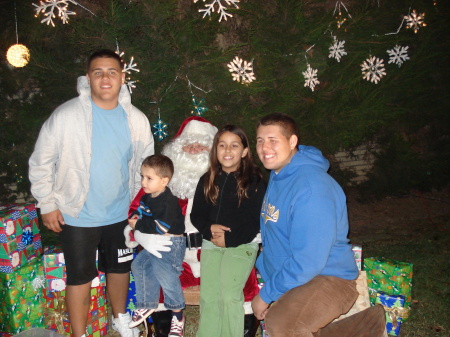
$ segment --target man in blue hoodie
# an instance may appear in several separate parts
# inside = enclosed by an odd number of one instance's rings
[[[265,320],[268,334],[272,337],[300,336],[341,337],[382,337],[385,329],[384,309],[380,306],[376,306],[329,325],[337,317],[348,312],[358,297],[355,280],[359,275],[347,235],[349,230],[345,195],[338,183],[327,173],[329,162],[316,147],[298,145],[297,127],[294,120],[287,115],[276,113],[263,117],[257,126],[257,153],[266,169],[272,170],[261,213],[262,252],[255,263],[265,282],[264,286],[252,302],[253,311],[258,319]]]

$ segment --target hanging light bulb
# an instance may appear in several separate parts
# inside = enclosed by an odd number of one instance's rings
[[[30,58],[30,54],[29,49],[25,46],[21,44],[15,44],[10,47],[7,52],[7,59],[10,64],[15,67],[23,67],[28,64]]]
[[[23,67],[29,63],[30,57],[30,53],[28,48],[24,44],[19,44],[18,39],[17,16],[16,4],[14,1],[14,7],[16,35],[16,44],[11,46],[8,50],[6,57],[8,61],[12,66],[17,67]]]

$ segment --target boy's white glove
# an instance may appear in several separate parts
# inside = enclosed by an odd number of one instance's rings
[[[138,230],[134,230],[134,237],[137,243],[138,243],[146,250],[150,253],[159,258],[163,257],[159,252],[168,252],[172,250],[170,246],[174,243],[170,240],[170,236],[167,236],[155,234],[151,234],[143,233]]]

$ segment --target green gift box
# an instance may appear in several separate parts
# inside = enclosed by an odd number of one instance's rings
[[[44,270],[42,260],[36,260],[10,273],[0,273],[0,281],[1,285],[0,296],[0,300],[1,306],[0,310],[2,318],[0,324],[0,331],[9,332],[15,334],[28,329],[44,327],[43,313],[45,305],[42,289],[44,285]]]
[[[385,258],[372,257],[364,259],[364,268],[367,274],[367,279],[371,303],[374,304],[378,293],[380,291],[390,295],[401,295],[405,296],[405,308],[409,310],[411,303],[411,294],[413,270],[413,264]]]
[[[34,203],[22,203],[20,204],[11,204],[0,206],[0,272],[7,273],[11,273],[28,263],[42,255],[42,245],[38,225],[38,219],[36,209]]]

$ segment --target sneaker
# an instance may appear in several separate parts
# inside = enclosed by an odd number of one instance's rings
[[[181,321],[180,320],[179,322],[176,316],[173,316],[172,319],[171,324],[171,328],[168,337],[184,337],[184,332],[185,318],[184,315]]]
[[[139,325],[143,322],[144,322],[146,318],[150,316],[155,310],[156,309],[137,309],[133,311],[133,314],[132,319],[128,326],[130,327],[128,328],[133,328]]]
[[[113,317],[112,322],[112,329],[118,332],[121,336],[122,337],[139,337],[139,329],[135,328],[131,329],[129,326],[130,322],[132,321],[131,317],[129,313],[122,314],[118,313],[118,318]]]

